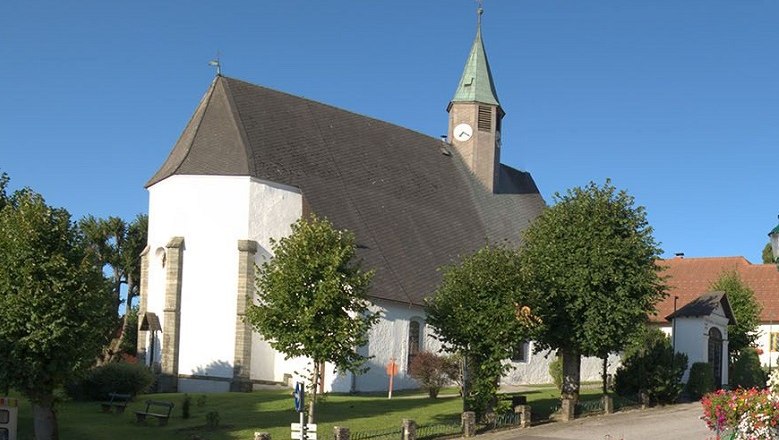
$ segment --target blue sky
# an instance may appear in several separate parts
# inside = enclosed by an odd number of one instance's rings
[[[10,173],[13,188],[27,185],[42,193],[50,204],[66,207],[77,219],[84,215],[132,217],[147,210],[145,183],[163,161],[215,75],[208,62],[220,50],[224,74],[382,119],[435,137],[447,131],[446,106],[454,91],[476,30],[474,0],[213,1],[38,1],[0,1],[0,170]],[[503,127],[503,163],[531,172],[548,203],[553,193],[609,178],[644,206],[666,257],[682,251],[688,256],[744,256],[757,263],[768,231],[777,225],[776,148],[779,136],[779,2],[771,0],[485,0],[483,34],[501,102],[507,113]]]

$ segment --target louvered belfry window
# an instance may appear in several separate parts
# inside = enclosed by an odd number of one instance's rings
[[[491,131],[492,113],[492,108],[487,106],[478,106],[478,130],[483,131]]]

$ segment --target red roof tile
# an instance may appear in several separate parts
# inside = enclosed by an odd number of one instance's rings
[[[718,280],[723,272],[736,271],[744,282],[752,288],[757,299],[762,305],[761,322],[779,322],[779,271],[775,264],[753,264],[743,257],[723,257],[693,258],[678,257],[666,260],[662,260],[658,263],[667,269],[661,274],[666,277],[669,296],[657,305],[658,313],[650,318],[653,322],[665,322],[664,318],[674,312],[674,296],[678,296],[677,309],[682,307],[702,294],[710,291],[711,284]]]

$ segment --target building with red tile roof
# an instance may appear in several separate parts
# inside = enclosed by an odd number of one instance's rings
[[[743,257],[719,257],[687,258],[681,255],[671,259],[662,260],[658,263],[666,269],[662,273],[666,280],[669,295],[657,305],[657,314],[650,316],[650,321],[668,328],[671,323],[665,318],[674,312],[674,298],[677,297],[676,304],[677,310],[701,295],[711,291],[710,286],[717,281],[723,273],[734,271],[754,291],[756,299],[762,306],[760,331],[761,335],[757,342],[759,349],[762,349],[761,362],[773,366],[777,365],[777,358],[779,347],[779,270],[775,264],[753,264]],[[769,350],[769,334],[774,334],[774,351]]]

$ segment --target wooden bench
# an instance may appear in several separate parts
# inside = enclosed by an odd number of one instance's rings
[[[166,425],[175,403],[164,401],[146,400],[146,407],[145,411],[135,411],[137,422],[140,423],[145,421],[147,417],[152,417],[157,419],[160,426]],[[155,409],[160,409],[159,412],[151,412]]]
[[[113,411],[114,409],[116,413],[123,413],[128,403],[131,398],[131,394],[109,393],[109,400],[106,402],[101,402],[102,411],[108,413]]]

